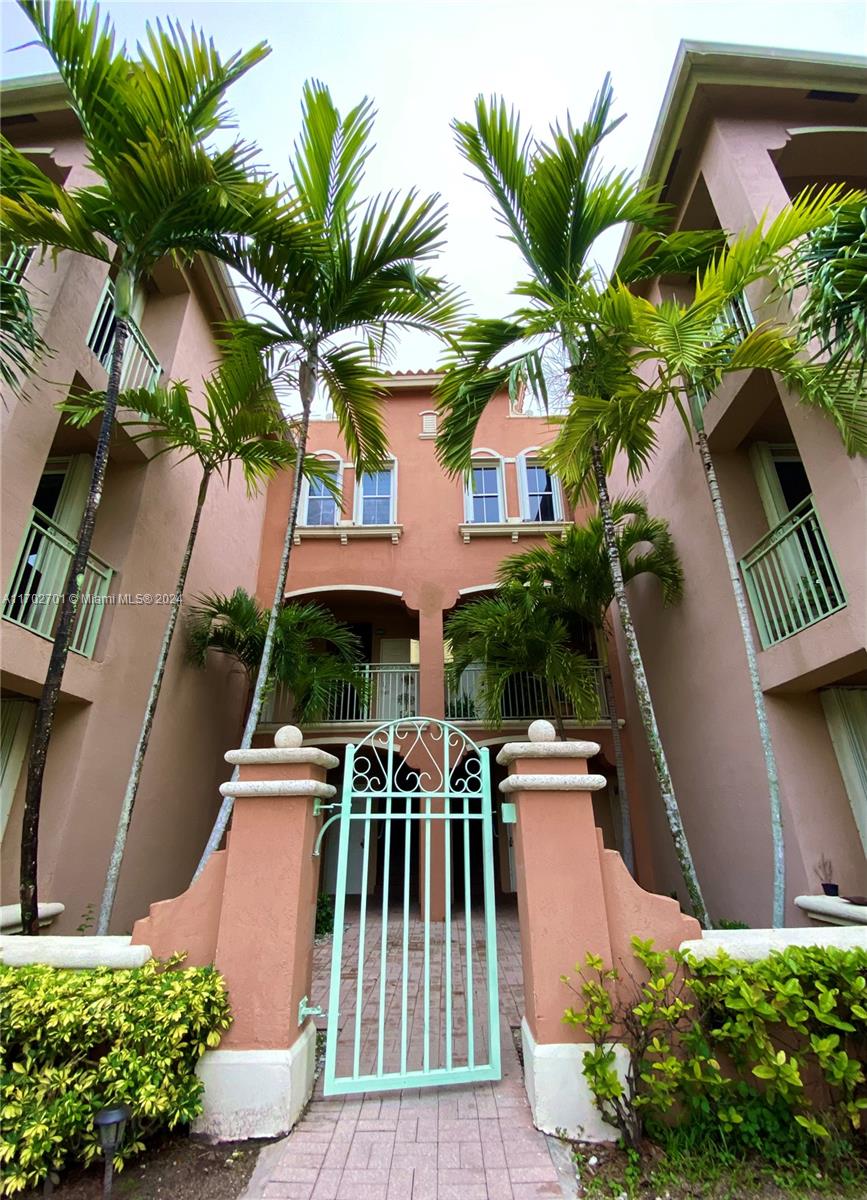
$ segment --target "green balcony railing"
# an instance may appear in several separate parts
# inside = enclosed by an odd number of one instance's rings
[[[2,257],[3,274],[5,283],[12,284],[20,282],[23,278],[33,254],[33,249],[29,247],[22,247],[8,244]]]
[[[792,510],[784,519],[749,550],[740,563],[762,647],[766,648],[780,642],[846,606],[846,595],[815,508],[813,497],[809,496]]]
[[[60,611],[61,601],[76,545],[75,539],[65,532],[49,518],[34,507],[31,513],[10,585],[4,600],[3,618],[19,625],[44,638],[53,638]],[[113,572],[110,566],[94,555],[89,554],[70,644],[72,651],[85,657],[92,657]]]
[[[129,336],[125,347],[120,384],[120,391],[143,388],[152,391],[159,381],[161,370],[160,362],[136,323],[129,320]],[[110,367],[115,325],[114,306],[114,284],[109,280],[106,284],[95,313],[86,342],[107,372]]]
[[[745,338],[755,327],[755,320],[746,297],[743,293],[728,301],[714,327],[717,336],[721,337],[733,331],[739,340]],[[690,382],[689,391],[699,410],[703,411],[711,397],[711,393],[700,383]]]

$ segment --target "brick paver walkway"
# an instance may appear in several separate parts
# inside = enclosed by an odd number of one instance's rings
[[[244,1200],[525,1200],[576,1196],[568,1170],[557,1171],[547,1138],[533,1128],[512,1032],[519,1024],[522,1011],[520,953],[516,913],[506,906],[498,912],[498,957],[500,977],[502,1080],[459,1087],[426,1088],[325,1099],[320,1076],[308,1111],[290,1135],[263,1152]],[[327,1005],[331,942],[319,945],[315,956],[313,1002]],[[482,927],[473,919],[474,944]],[[374,992],[375,974],[368,987]]]

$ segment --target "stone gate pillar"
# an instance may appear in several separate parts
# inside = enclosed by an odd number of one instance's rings
[[[312,1093],[316,1028],[300,1007],[310,994],[319,862],[312,852],[323,819],[313,814],[316,799],[332,799],[336,789],[325,781],[327,771],[339,765],[336,757],[320,749],[304,746],[301,731],[289,725],[277,731],[273,748],[230,751],[225,760],[240,767],[239,779],[220,788],[236,798],[226,849],[213,855],[202,875],[178,898],[151,906],[151,916],[136,923],[132,941],[149,943],[158,958],[180,951],[189,952],[188,966],[213,962],[227,984],[233,1020],[218,1049],[205,1053],[197,1070],[205,1085],[204,1110],[194,1129],[217,1140],[274,1136],[289,1131]]]
[[[536,1126],[551,1133],[563,1128],[572,1136],[592,1140],[613,1140],[617,1135],[598,1114],[580,1068],[587,1037],[581,1028],[563,1024],[563,1013],[575,1000],[560,976],[572,973],[588,951],[601,956],[607,965],[631,964],[631,936],[652,937],[659,949],[677,948],[687,938],[701,936],[698,921],[682,915],[675,900],[644,892],[632,879],[616,851],[605,850],[593,817],[592,792],[606,787],[606,778],[587,771],[587,760],[599,752],[599,744],[588,741],[557,741],[554,727],[549,721],[535,721],[528,730],[528,741],[505,744],[497,758],[510,772],[500,786],[505,801],[516,804],[515,852],[524,991],[523,1041],[525,1082]]]

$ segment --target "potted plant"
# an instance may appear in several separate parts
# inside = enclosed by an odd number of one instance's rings
[[[824,894],[828,896],[839,896],[839,888],[837,883],[833,881],[833,866],[830,860],[823,856],[818,862],[816,868],[816,873],[822,887]]]

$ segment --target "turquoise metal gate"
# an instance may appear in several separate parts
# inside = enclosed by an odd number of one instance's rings
[[[412,717],[381,726],[347,750],[339,819],[340,829],[324,1083],[325,1095],[499,1079],[501,1073],[490,779],[488,749],[476,746],[460,729],[440,721]],[[422,903],[418,904],[414,864],[420,872]],[[440,902],[444,920],[431,920],[432,907]],[[347,896],[350,878],[358,900]]]

